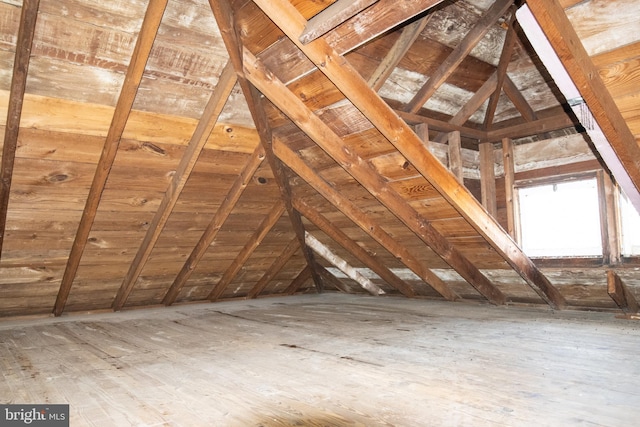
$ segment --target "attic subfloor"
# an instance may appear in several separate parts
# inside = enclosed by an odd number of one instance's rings
[[[336,294],[324,294],[189,306],[0,323],[1,402],[5,403],[70,403],[72,426],[138,425],[155,426],[309,426],[536,425],[635,425],[640,415],[640,362],[637,351],[640,346],[640,322],[617,319],[612,313],[554,312],[537,309],[499,307],[385,297],[381,298]]]

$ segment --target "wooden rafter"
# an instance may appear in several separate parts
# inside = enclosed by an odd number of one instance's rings
[[[532,14],[559,58],[563,66],[583,98],[605,137],[608,144],[614,152],[621,165],[620,171],[613,170],[614,174],[618,174],[617,180],[622,182],[622,175],[626,174],[630,180],[629,187],[626,191],[634,203],[635,208],[640,212],[640,147],[593,63],[565,12],[556,0],[528,0],[527,3]],[[609,165],[611,170],[613,166],[620,167],[616,165]],[[635,194],[630,192],[635,189]]]
[[[282,269],[286,264],[300,248],[300,243],[296,235],[287,245],[269,267],[247,295],[247,298],[256,298],[263,292],[266,287]]]
[[[76,234],[63,276],[53,311],[56,316],[60,316],[64,309],[95,219],[98,207],[118,149],[120,141],[130,113],[161,21],[167,4],[168,0],[150,0],[125,78],[104,145]]]
[[[502,88],[505,93],[525,120],[530,122],[537,120],[537,116],[535,112],[515,84],[508,75],[505,75],[503,83]]]
[[[352,254],[369,269],[373,271],[390,285],[408,297],[415,297],[416,295],[412,288],[403,280],[385,266],[366,250],[353,240],[341,230],[335,226],[326,218],[302,199],[297,198],[293,200],[294,207],[303,215],[337,243]]]
[[[492,124],[504,82],[507,75],[507,69],[511,59],[515,45],[517,35],[514,27],[515,13],[512,13],[508,26],[500,58],[496,71],[497,80],[496,83],[496,87],[489,100],[484,119],[484,128],[488,130]]]
[[[377,92],[383,86],[385,82],[409,50],[415,41],[426,26],[433,15],[430,14],[422,18],[405,26],[400,35],[390,50],[369,78],[368,82],[371,88]]]
[[[305,259],[311,271],[316,289],[320,294],[323,290],[323,283],[315,268],[316,264],[313,252],[305,245],[305,231],[298,213],[291,206],[291,194],[286,173],[272,152],[271,145],[271,130],[263,108],[259,105],[261,95],[245,78],[243,72],[240,38],[235,30],[233,19],[233,12],[227,0],[210,0],[210,4],[231,60],[236,71],[239,75],[238,79],[260,137],[260,140],[280,190],[293,228],[300,242]]]
[[[214,90],[199,122],[183,155],[157,211],[149,225],[147,232],[126,275],[113,303],[113,309],[118,310],[123,307],[146,263],[193,169],[199,156],[205,145],[237,80],[232,64],[228,62],[222,72],[215,90]]]
[[[230,266],[224,273],[222,277],[206,298],[212,301],[219,299],[227,287],[234,279],[242,267],[260,244],[285,211],[285,207],[282,201],[278,200],[274,205],[238,254]]]
[[[624,283],[615,271],[611,270],[607,270],[607,282],[608,284],[607,289],[608,293],[613,300],[625,313],[632,314],[638,313],[640,310],[638,303],[635,297],[628,287]]]
[[[417,136],[367,84],[346,59],[337,54],[323,39],[319,39],[307,46],[296,44],[336,86],[380,131],[416,168],[486,240],[538,294],[542,299],[555,308],[563,308],[566,303],[564,298],[512,239],[484,209],[469,191],[452,176],[431,153],[427,152]],[[287,0],[253,0],[285,33],[295,43],[306,21]],[[290,109],[289,113],[296,123],[309,125],[306,132],[320,145],[332,138],[330,129],[320,120],[316,122],[302,103],[303,108]],[[275,91],[272,95],[281,97],[288,91],[272,74],[267,76],[252,56],[245,51],[245,65],[248,59],[252,61],[251,69],[263,74],[259,79],[265,87]],[[338,148],[334,154],[341,156],[338,162],[344,165],[352,165],[350,172],[367,174],[367,164],[354,157],[352,153],[344,153],[339,137],[334,134]],[[290,101],[300,105],[301,101],[291,93]],[[321,134],[314,133],[320,125],[325,128]],[[388,195],[384,193],[375,193],[381,200]],[[329,144],[324,144],[325,151],[329,151]],[[472,264],[464,257],[465,263]],[[284,111],[283,105],[277,105]]]
[[[163,298],[162,303],[166,305],[172,305],[178,296],[180,291],[185,284],[208,249],[236,205],[245,189],[248,185],[254,174],[262,162],[265,156],[263,148],[259,144],[232,185],[224,199],[194,248]]]
[[[275,139],[273,148],[275,154],[286,164],[330,202],[371,237],[388,250],[426,283],[446,299],[453,301],[460,298],[451,288],[434,273],[423,265],[411,251],[401,244],[379,226],[377,222],[373,220],[350,200],[335,189],[288,147],[278,139]]]
[[[513,0],[497,0],[487,11],[459,44],[442,63],[407,105],[405,106],[404,111],[414,113],[418,111],[455,70],[468,54],[492,27],[506,12],[513,2]]]
[[[350,278],[358,283],[361,287],[374,296],[378,296],[385,293],[384,291],[361,273],[354,267],[345,260],[333,252],[329,247],[325,245],[312,235],[307,232],[306,237],[307,246],[309,246],[321,257],[337,268]]]
[[[379,0],[338,0],[309,20],[303,32],[299,38],[300,42],[307,44],[316,39],[322,36],[347,20],[378,1]]]
[[[342,139],[318,117],[310,111],[298,97],[290,91],[280,80],[264,69],[262,64],[249,52],[245,50],[244,60],[245,74],[249,80],[279,108],[286,114],[349,173],[377,198],[466,280],[482,295],[494,304],[505,304],[506,297],[459,251],[446,240],[443,235],[439,232],[390,186],[383,177],[378,174],[371,164],[344,147]],[[441,168],[439,161],[433,158]],[[315,43],[322,41],[318,39]]]
[[[292,295],[296,293],[300,288],[308,279],[312,278],[312,269],[310,265],[306,265],[304,269],[300,272],[283,292],[283,294],[288,295]]]
[[[38,13],[39,0],[23,0],[13,68],[3,146],[2,159],[0,167],[0,260],[2,255],[8,208],[19,130],[31,52]]]

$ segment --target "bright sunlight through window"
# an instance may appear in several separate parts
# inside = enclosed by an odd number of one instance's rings
[[[529,256],[538,257],[567,257],[602,256],[602,247],[597,182],[595,178],[592,179],[518,188],[522,245],[524,250]]]

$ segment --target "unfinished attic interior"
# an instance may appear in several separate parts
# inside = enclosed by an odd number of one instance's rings
[[[69,403],[71,419],[81,425],[420,425],[555,425],[619,425],[640,417],[640,394],[630,379],[639,374],[640,235],[640,2],[636,0],[208,0],[0,0],[0,124],[3,130],[0,199],[0,354],[3,367],[2,403]],[[337,376],[333,392],[326,382],[317,362]],[[566,377],[540,379],[547,363]],[[238,381],[230,393],[213,365],[218,365],[227,381]]]

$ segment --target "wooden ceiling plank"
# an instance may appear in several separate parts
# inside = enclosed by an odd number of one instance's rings
[[[236,257],[230,266],[224,273],[222,277],[206,298],[212,301],[219,299],[226,289],[236,276],[242,267],[250,257],[285,211],[285,207],[282,201],[278,199],[261,223]]]
[[[257,169],[261,164],[265,156],[264,150],[262,146],[258,145],[229,190],[222,203],[211,220],[201,237],[163,298],[162,303],[166,305],[170,305],[174,303],[178,296],[180,291],[187,281],[233,210]]]
[[[265,111],[259,104],[261,95],[244,77],[243,70],[240,38],[236,31],[233,18],[233,12],[228,1],[224,0],[210,0],[209,2],[232,62],[237,73],[239,82],[258,132],[265,154],[273,172],[280,190],[293,228],[300,242],[305,259],[311,270],[314,283],[318,293],[323,292],[323,281],[315,269],[316,265],[313,252],[306,246],[304,228],[299,213],[291,207],[291,192],[286,173],[277,158],[273,155],[271,147],[272,133]]]
[[[255,86],[302,129],[322,148],[341,165],[372,194],[378,198],[386,207],[400,218],[408,227],[475,288],[493,304],[505,304],[506,298],[466,257],[446,240],[434,227],[403,199],[369,163],[344,146],[342,139],[318,117],[309,110],[300,99],[272,74],[265,70],[257,58],[245,50],[244,60],[246,76]],[[433,159],[442,167],[438,160]]]
[[[597,69],[590,58],[574,28],[563,9],[556,0],[528,0],[527,4],[531,12],[550,43],[568,74],[583,98],[605,137],[608,144],[615,153],[624,171],[617,171],[618,174],[626,174],[630,181],[629,187],[626,192],[629,197],[635,201],[634,205],[640,212],[640,153],[640,147],[621,113],[599,74]],[[633,189],[637,190],[635,195],[630,193]],[[623,179],[618,175],[618,182]]]
[[[263,292],[266,287],[282,269],[286,264],[301,247],[297,236],[295,236],[287,245],[265,272],[263,275],[250,291],[247,295],[247,298],[252,299],[256,298]]]
[[[514,27],[515,13],[513,13],[510,19],[501,54],[496,71],[497,79],[496,90],[491,94],[485,115],[484,123],[484,127],[487,131],[491,128],[504,82],[511,59],[515,46],[517,38],[517,34]]]
[[[404,111],[412,113],[416,113],[447,79],[475,46],[486,34],[498,20],[502,17],[512,4],[514,0],[497,0],[480,19],[460,43],[442,63],[407,105],[405,106]]]
[[[535,112],[526,99],[522,94],[515,84],[508,75],[505,75],[503,83],[502,88],[505,93],[525,120],[530,122],[536,120],[537,116]]]
[[[475,198],[431,153],[427,152],[419,138],[367,84],[346,59],[340,56],[321,38],[308,45],[297,45],[345,95],[416,168],[505,260],[536,292],[541,298],[554,308],[564,308],[566,300],[515,242],[487,212]],[[351,165],[349,172],[365,179],[373,178],[373,184],[380,178],[373,170],[375,177],[368,177],[369,165],[343,148],[339,137],[330,139],[330,130],[318,117],[309,117],[310,113],[306,108],[289,108],[290,117],[299,125],[305,124],[307,133],[326,150],[334,148],[332,152],[341,165]],[[306,21],[286,0],[253,0],[295,43]],[[245,67],[248,58],[252,61],[251,69],[263,75],[253,77],[267,89],[274,90],[272,97],[282,97],[287,91],[279,87],[284,85],[271,74],[266,75],[250,53],[245,51]],[[456,250],[455,262],[460,262],[455,269],[466,274],[477,268]],[[400,203],[405,201],[396,192],[375,192],[380,201],[390,193],[388,203],[397,196]],[[302,102],[293,94],[287,98],[291,107]],[[448,245],[447,241],[438,233],[430,243],[441,240]],[[482,277],[481,281],[497,290],[478,270]],[[419,226],[432,227],[427,221]],[[437,250],[431,246],[440,255],[450,255]],[[278,105],[282,111],[288,111],[283,105]],[[420,236],[426,229],[419,228]],[[394,212],[399,207],[394,202]],[[479,284],[472,276],[472,283]],[[411,226],[415,226],[415,222],[409,222]],[[508,2],[502,7],[508,7]],[[489,292],[490,288],[482,290]]]
[[[385,293],[383,290],[363,275],[354,267],[345,260],[333,252],[329,247],[325,245],[307,231],[306,238],[307,245],[310,247],[321,257],[337,268],[350,278],[358,283],[361,287],[374,296],[378,296]]]
[[[108,178],[130,113],[156,36],[167,4],[168,0],[150,0],[132,56],[116,106],[92,183],[67,263],[53,310],[54,315],[60,316],[64,309],[84,251],[97,211],[106,182]]]
[[[299,39],[302,44],[307,44],[320,37],[360,12],[378,1],[379,0],[338,0],[312,18],[308,20],[304,30]]]
[[[3,145],[2,160],[0,166],[0,260],[2,255],[11,186],[18,140],[19,129],[26,86],[28,72],[39,7],[39,0],[24,0],[22,5],[19,30],[16,45],[6,122]]]
[[[409,250],[390,235],[348,198],[343,195],[317,174],[317,172],[308,165],[286,145],[278,139],[275,139],[273,148],[275,153],[284,163],[301,177],[347,217],[409,268],[413,272],[447,300],[453,301],[460,298],[451,288],[412,254]]]
[[[375,257],[353,240],[341,230],[335,226],[320,213],[303,200],[299,198],[293,200],[294,208],[298,210],[303,215],[337,243],[352,254],[367,267],[373,271],[390,285],[407,297],[412,298],[416,296],[415,291],[403,280],[386,267]]]
[[[639,312],[640,308],[635,297],[629,288],[614,270],[607,270],[607,292],[614,301],[625,313],[634,314]]]
[[[142,271],[178,199],[200,155],[237,80],[232,63],[229,61],[221,73],[218,83],[209,101],[185,151],[159,206],[151,222],[143,240],[116,295],[112,308],[116,311],[122,308]]]
[[[312,278],[312,268],[307,264],[304,269],[300,272],[283,292],[283,294],[288,295],[293,295],[298,292],[300,288],[308,279]]]
[[[377,92],[383,86],[385,82],[409,50],[422,31],[427,25],[433,14],[430,14],[422,18],[405,26],[397,40],[370,77],[368,81],[371,88]]]

